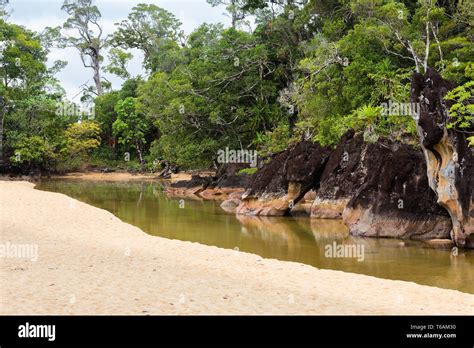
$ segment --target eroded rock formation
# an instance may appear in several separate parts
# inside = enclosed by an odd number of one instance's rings
[[[307,141],[302,141],[290,147],[286,150],[274,156],[270,162],[266,164],[254,174],[248,187],[245,193],[242,197],[242,201],[236,210],[237,214],[247,215],[280,216],[288,214],[291,209],[303,198],[308,191],[312,189],[319,180],[324,169],[330,153],[330,149]]]
[[[333,151],[308,142],[302,142],[277,155],[254,175],[248,188],[236,210],[236,214],[249,215],[281,216],[288,213],[303,214],[310,210],[312,218],[342,218],[353,235],[376,237],[392,237],[418,239],[449,238],[451,223],[448,213],[436,203],[436,196],[429,186],[423,154],[421,150],[408,145],[381,139],[375,144],[365,143],[362,135],[350,131],[344,135],[339,145]],[[230,212],[239,200],[228,200],[222,204]],[[307,204],[308,200],[313,200],[309,210]]]
[[[279,216],[287,214],[309,214],[315,218],[342,218],[353,235],[376,237],[391,237],[417,239],[452,239],[457,246],[474,248],[474,213],[473,209],[474,171],[473,148],[468,147],[467,137],[474,132],[473,128],[462,131],[445,127],[450,121],[444,96],[453,87],[431,68],[425,75],[415,74],[412,80],[412,102],[421,104],[415,109],[420,110],[418,128],[422,148],[382,139],[373,144],[364,142],[363,136],[352,131],[345,134],[334,151],[309,142],[301,142],[278,154],[253,176],[243,196],[224,203],[229,210],[244,215],[254,215]]]
[[[233,193],[243,193],[245,187],[248,185],[250,177],[248,174],[237,174],[240,169],[246,168],[246,165],[242,164],[227,164],[220,167],[215,176],[205,176],[193,175],[190,180],[183,180],[172,184],[167,188],[166,192],[169,196],[178,197],[187,197],[195,199],[212,200],[221,200],[223,201],[229,199]],[[232,197],[236,198],[237,196]]]
[[[473,129],[458,130],[454,129],[447,129],[446,125],[450,121],[448,113],[449,106],[443,98],[452,86],[449,82],[445,80],[433,69],[429,69],[425,75],[415,73],[412,79],[411,97],[413,102],[420,103],[420,113],[418,123],[418,131],[426,161],[429,185],[437,193],[437,201],[449,212],[453,225],[451,237],[457,246],[474,248],[474,207],[473,203],[474,189],[474,169],[473,148],[468,147],[466,130],[472,135]]]
[[[436,196],[429,186],[426,174],[426,168],[422,152],[409,145],[391,142],[383,139],[374,144],[363,144],[358,169],[354,174],[362,179],[362,184],[356,182],[352,196],[343,212],[343,221],[349,228],[352,235],[375,237],[389,237],[417,239],[449,238],[451,227],[451,221],[446,211],[436,203]]]
[[[364,155],[362,151],[364,147],[364,141],[361,135],[355,136],[354,131],[349,131],[342,137],[338,146],[332,151],[327,164],[321,177],[321,181],[311,208],[311,218],[334,219],[342,218],[342,214],[347,204],[353,195],[355,190],[362,185],[368,171],[362,166],[364,162],[360,160]]]

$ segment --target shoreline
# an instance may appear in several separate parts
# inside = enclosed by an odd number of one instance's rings
[[[75,172],[64,174],[57,174],[45,175],[40,177],[27,175],[18,175],[0,174],[0,181],[7,182],[27,182],[36,183],[42,180],[67,180],[90,181],[118,182],[123,181],[166,181],[166,179],[158,178],[157,175],[151,174],[134,174],[127,172],[116,172],[106,173],[89,171],[87,172]]]
[[[0,314],[130,314],[141,315],[164,314],[308,314],[341,315],[413,314],[474,315],[474,295],[407,282],[382,279],[364,275],[315,268],[311,266],[292,262],[264,259],[257,255],[193,243],[150,236],[139,229],[122,221],[109,212],[80,202],[62,194],[35,190],[33,184],[19,181],[0,181],[0,243],[32,244],[38,246],[38,260],[34,262],[20,258],[1,258]]]
[[[172,174],[169,179],[159,177],[157,173],[150,174],[130,173],[125,171],[109,172],[106,173],[93,171],[85,171],[83,172],[73,172],[65,174],[53,174],[43,178],[50,179],[58,179],[88,181],[120,182],[125,181],[158,181],[174,183],[174,182],[191,180],[192,175],[197,174],[203,176],[209,176],[216,173],[208,171],[192,172],[181,172],[177,174]],[[25,175],[11,176],[5,174],[0,176],[0,181],[21,181],[36,182],[41,179]]]
[[[62,179],[71,180],[92,181],[119,182],[123,181],[157,181],[161,180],[164,181],[165,179],[158,178],[158,174],[137,174],[126,172],[115,172],[105,173],[99,172],[88,171],[84,172],[77,172],[69,173],[61,175],[52,175],[50,179]]]

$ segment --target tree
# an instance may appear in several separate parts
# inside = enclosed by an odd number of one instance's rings
[[[362,2],[365,6],[361,6],[361,2],[353,1],[351,7],[355,14],[360,18],[361,22],[371,26],[379,26],[381,30],[379,32],[380,38],[383,42],[387,53],[413,62],[416,72],[427,71],[433,40],[436,44],[442,61],[443,55],[439,40],[439,25],[445,14],[445,9],[436,5],[436,0],[420,0],[411,13],[409,8],[402,2],[391,1],[379,4],[367,1]]]
[[[36,121],[31,111],[23,109],[34,98],[39,101],[49,101],[44,90],[46,85],[51,78],[46,67],[46,51],[41,46],[38,35],[19,26],[11,24],[0,18],[0,135],[0,163],[4,164],[4,154],[12,151],[14,143],[13,137],[26,131]],[[43,108],[34,111],[38,114],[43,114]],[[54,106],[47,111],[54,112]],[[12,125],[18,125],[16,129]]]
[[[5,17],[7,15],[6,6],[9,2],[9,0],[0,0],[0,18],[3,17]]]
[[[109,43],[114,47],[108,52],[110,63],[104,70],[122,77],[125,81],[119,90],[108,90],[101,72],[107,41],[99,22],[101,14],[91,0],[66,0],[62,8],[70,15],[63,27],[51,29],[41,36],[0,20],[0,40],[3,44],[0,71],[0,114],[4,130],[0,132],[0,144],[4,145],[4,157],[20,168],[59,168],[65,157],[87,159],[86,153],[95,148],[94,157],[113,160],[123,151],[135,150],[142,169],[146,159],[164,159],[185,168],[207,168],[214,164],[218,150],[226,147],[244,149],[255,147],[264,155],[281,151],[292,142],[307,139],[326,145],[335,145],[349,127],[363,133],[366,141],[377,141],[381,135],[399,141],[416,141],[415,123],[409,115],[387,114],[383,105],[390,103],[409,103],[410,76],[415,71],[422,72],[431,66],[441,71],[443,77],[461,86],[450,94],[450,128],[470,135],[472,120],[472,80],[474,69],[474,44],[472,40],[472,1],[428,0],[207,0],[212,6],[225,5],[232,18],[232,28],[224,29],[223,25],[203,24],[187,37],[183,34],[179,20],[171,13],[155,5],[141,4],[134,7],[126,19],[116,24],[117,29]],[[93,70],[95,86],[88,86],[83,98],[95,99],[97,124],[77,123],[80,115],[65,115],[57,110],[56,103],[64,102],[63,93],[52,78],[65,62],[58,62],[50,69],[45,68],[46,57],[52,42],[77,48],[85,66]],[[131,78],[127,67],[135,48],[143,53],[147,79]],[[237,29],[249,14],[255,19],[255,29],[245,32]],[[98,140],[103,145],[96,150]],[[472,143],[474,138],[465,136]]]
[[[204,24],[190,35],[185,51],[188,62],[178,67],[170,74],[156,72],[139,90],[140,109],[151,119],[160,131],[161,137],[157,148],[162,150],[161,156],[184,167],[203,166],[209,165],[216,156],[217,150],[226,146],[243,149],[251,146],[256,132],[269,130],[279,123],[284,116],[277,102],[277,85],[269,77],[274,69],[265,46],[261,44],[250,34],[232,29],[224,30],[221,25],[212,25]],[[176,144],[176,138],[181,141]]]
[[[5,117],[9,108],[7,99],[3,96],[0,96],[0,166],[3,165],[3,137],[4,129]]]
[[[169,72],[180,62],[178,41],[182,40],[184,35],[181,29],[181,22],[171,13],[155,5],[143,4],[138,4],[131,12],[126,19],[116,24],[117,28],[112,38],[111,42],[114,47],[122,47],[128,49],[138,49],[144,53],[144,65],[150,71],[165,71]]]
[[[447,14],[458,11],[448,1],[444,7],[430,0],[422,0],[415,2],[353,0],[340,2],[340,7],[323,18],[321,30],[306,45],[305,57],[298,63],[302,75],[298,80],[291,96],[299,111],[296,132],[308,138],[326,143],[336,143],[343,130],[354,125],[360,125],[362,132],[369,128],[369,124],[356,122],[367,112],[371,114],[383,103],[409,103],[409,78],[414,71],[425,71],[429,66],[439,68],[444,76],[450,76],[461,83],[468,80],[468,69],[472,57],[466,24],[462,20]],[[416,138],[413,119],[408,115],[397,115],[393,117],[379,115],[371,128],[380,135],[386,135],[398,140],[411,141]],[[312,3],[317,10],[322,1],[317,1]],[[455,59],[456,64],[449,64],[448,58]]]
[[[99,97],[94,100],[95,106],[95,119],[100,125],[101,133],[101,137],[103,141],[103,146],[109,148],[109,154],[112,149],[114,154],[119,150],[116,146],[117,144],[113,129],[113,123],[117,120],[116,104],[121,100],[131,97],[136,98],[138,95],[137,90],[140,84],[143,83],[141,77],[137,77],[126,80],[123,84],[120,90],[108,92]]]
[[[22,137],[18,142],[14,154],[10,159],[11,162],[18,165],[25,164],[27,169],[30,170],[34,167],[41,166],[45,167],[47,164],[47,162],[55,158],[55,153],[53,148],[51,144],[45,139],[40,136],[34,135]]]
[[[146,143],[146,138],[145,136],[148,129],[148,125],[143,115],[137,112],[136,102],[136,98],[130,97],[118,102],[115,108],[117,114],[117,118],[113,125],[113,132],[118,138],[119,143],[135,148],[139,159],[142,171],[143,171],[145,162],[144,161],[144,146]]]
[[[112,126],[116,119],[117,115],[115,110],[115,106],[120,99],[120,95],[118,91],[112,91],[96,98],[94,102],[95,104],[95,118],[100,125],[101,133],[101,138],[104,143],[104,146],[109,146],[110,148],[114,148],[116,144],[116,140],[113,131]]]
[[[96,148],[100,145],[100,127],[96,122],[92,121],[81,121],[83,122],[70,124],[65,131],[65,146],[62,150],[63,154],[67,156],[68,159],[77,157],[83,159],[87,156],[88,152]]]
[[[474,81],[471,80],[465,84],[457,87],[447,93],[444,99],[451,101],[452,104],[449,110],[450,117],[450,121],[447,125],[448,130],[453,128],[461,132],[465,131],[467,133],[472,134],[472,130],[474,127]]]
[[[246,0],[205,0],[214,7],[222,5],[226,7],[227,12],[230,13],[233,28],[237,28],[239,22],[245,19],[246,15],[246,11],[243,9],[246,4]]]
[[[80,57],[84,67],[92,69],[95,88],[95,94],[99,96],[103,94],[103,83],[101,75],[101,65],[103,61],[102,50],[107,46],[107,37],[103,37],[103,29],[99,22],[101,14],[97,6],[93,5],[93,0],[65,0],[61,9],[66,12],[69,16],[62,28],[49,28],[50,36],[55,38],[59,45],[65,47],[74,47],[79,51]],[[71,32],[76,32],[76,36],[72,35]]]
[[[116,75],[124,79],[127,79],[131,77],[127,69],[128,62],[133,58],[133,55],[118,48],[112,48],[109,52],[109,57],[110,63],[105,69],[105,71]]]

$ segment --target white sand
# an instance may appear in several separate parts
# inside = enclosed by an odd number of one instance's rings
[[[0,182],[0,244],[37,244],[39,253],[37,262],[21,258],[0,258],[0,314],[337,314],[474,314],[474,295],[399,281],[385,280],[367,276],[327,270],[321,270],[302,264],[263,259],[259,256],[186,242],[170,240],[149,236],[137,228],[123,222],[108,212],[82,203],[60,194],[34,190],[32,184],[24,182]]]

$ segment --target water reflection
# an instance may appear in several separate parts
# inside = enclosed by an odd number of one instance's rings
[[[167,238],[183,240],[254,253],[264,257],[305,263],[320,268],[339,270],[370,275],[382,278],[412,281],[422,284],[454,289],[474,293],[474,251],[460,251],[458,256],[453,256],[450,251],[428,247],[422,242],[354,237],[350,235],[345,225],[339,220],[318,220],[301,217],[295,218],[283,217],[257,217],[235,216],[227,214],[219,207],[219,203],[199,200],[183,200],[165,196],[161,183],[112,183],[63,180],[49,180],[41,183],[37,188],[63,193],[87,203],[110,211],[124,221],[137,226],[149,234]],[[326,257],[326,248],[334,243],[347,246],[355,245],[364,246],[364,259],[361,263],[356,257],[344,258]]]

